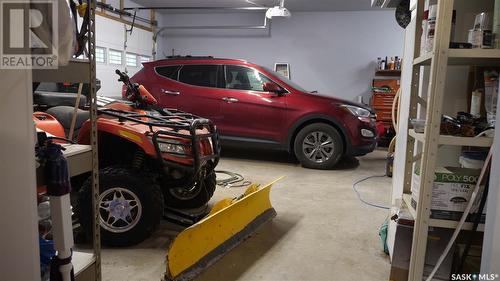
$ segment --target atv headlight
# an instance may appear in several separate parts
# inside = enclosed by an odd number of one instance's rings
[[[371,112],[368,110],[364,108],[356,106],[350,105],[342,105],[340,106],[346,109],[352,114],[355,116],[360,117],[371,117]]]
[[[181,142],[173,140],[168,140],[168,142],[164,142],[158,141],[158,145],[161,152],[166,153],[182,154],[186,154],[185,150],[184,145],[181,144]]]

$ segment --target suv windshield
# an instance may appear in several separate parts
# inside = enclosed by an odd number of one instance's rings
[[[263,68],[267,71],[273,74],[279,78],[284,82],[297,90],[303,92],[310,92],[306,90],[302,88],[302,87],[291,80],[284,76],[280,73],[273,70],[267,67],[261,67]]]

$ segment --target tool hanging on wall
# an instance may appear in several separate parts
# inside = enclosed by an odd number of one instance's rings
[[[74,0],[70,0],[69,3],[71,12],[73,16],[75,26],[77,43],[77,47],[73,56],[77,57],[81,56],[85,51],[86,43],[88,39],[87,35],[88,31],[89,14],[88,12],[89,6],[81,0],[79,0],[76,4]],[[80,29],[78,27],[77,17],[84,18]]]
[[[126,17],[124,18],[132,17],[133,15],[127,11],[116,8],[109,4],[101,2],[96,2],[96,7],[100,8],[102,11],[106,11],[107,13],[116,15],[120,17]],[[146,23],[147,25],[156,26],[156,21],[138,16],[136,16],[136,20],[143,23]],[[132,8],[128,10],[135,10],[135,8]]]
[[[135,23],[137,11],[135,8],[130,29],[128,29],[126,24],[124,24],[124,50],[125,56],[126,58],[127,50],[128,36],[132,34]],[[125,65],[124,72],[127,73],[128,73],[127,67],[127,63],[125,61]]]

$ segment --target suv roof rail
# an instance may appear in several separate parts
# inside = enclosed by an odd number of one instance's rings
[[[179,55],[175,55],[173,56],[168,56],[165,58],[170,59],[214,59],[214,57],[212,56],[193,56],[189,55],[183,56]]]
[[[154,62],[173,60],[177,60],[175,59],[182,60],[227,60],[232,61],[237,60],[243,62],[247,62],[246,60],[242,59],[237,59],[219,58],[211,56],[195,56],[187,55],[183,56],[179,55],[175,55],[173,56],[168,56],[163,59],[159,59]]]

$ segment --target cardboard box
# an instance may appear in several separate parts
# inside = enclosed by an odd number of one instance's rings
[[[453,167],[440,167],[436,169],[432,194],[431,213],[431,218],[453,220],[460,220],[463,212],[467,206],[479,177],[480,170]],[[411,191],[412,193],[412,207],[416,208],[420,186],[421,178],[420,169],[415,169],[412,179]],[[479,205],[479,200],[480,196],[478,196],[468,218],[469,222],[477,212]],[[481,222],[484,222],[486,206],[483,211]]]

